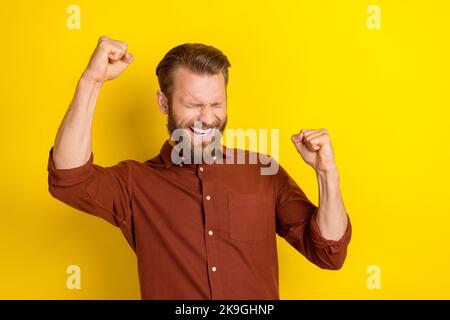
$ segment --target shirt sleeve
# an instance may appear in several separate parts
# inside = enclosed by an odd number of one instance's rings
[[[52,196],[72,207],[82,211],[99,217],[114,225],[126,230],[130,222],[132,210],[131,209],[130,165],[129,161],[123,161],[111,167],[103,167],[93,163],[93,155],[92,151],[88,161],[81,166],[67,169],[56,169],[53,159],[53,147],[51,147],[48,160],[48,190]]]
[[[337,270],[343,266],[347,253],[347,248],[351,238],[351,232],[352,228],[348,214],[347,216],[347,228],[343,236],[338,241],[325,239],[321,234],[316,218],[318,207],[311,202],[302,190],[283,168],[279,166],[277,177],[276,226],[276,231],[279,236],[284,238],[287,242],[310,261],[322,269]]]

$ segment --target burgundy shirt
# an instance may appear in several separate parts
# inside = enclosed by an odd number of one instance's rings
[[[48,175],[49,191],[52,196],[75,208],[102,218],[119,228],[136,254],[142,299],[279,299],[279,285],[276,234],[283,238],[310,261],[321,268],[335,270],[343,265],[351,235],[351,226],[349,218],[346,232],[339,241],[327,240],[322,237],[316,221],[317,206],[310,202],[302,190],[281,166],[275,175],[261,175],[260,170],[263,164],[227,164],[226,159],[235,148],[220,154],[224,163],[175,165],[171,159],[171,146],[166,139],[159,155],[142,163],[134,160],[126,160],[110,167],[103,167],[93,163],[93,152],[87,163],[79,167],[67,169],[56,169],[52,157],[53,147],[49,150]]]

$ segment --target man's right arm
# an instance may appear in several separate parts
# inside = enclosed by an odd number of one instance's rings
[[[84,77],[80,77],[73,100],[60,126],[54,143],[53,156],[54,164],[57,169],[68,169],[78,167],[86,163],[90,157],[92,141],[92,123],[96,100],[102,84]]]
[[[127,43],[113,40],[103,35],[99,40],[96,48],[90,59],[89,63],[78,82],[74,97],[67,111],[58,131],[54,144],[53,156],[54,164],[57,169],[66,169],[78,167],[86,163],[89,159],[91,153],[92,139],[92,124],[94,111],[96,102],[100,89],[105,81],[113,79],[125,70],[129,63],[133,62],[133,58],[127,50]]]
[[[48,160],[48,182],[50,194],[57,199],[77,209],[100,217],[121,228],[132,246],[133,242],[131,219],[131,192],[132,186],[131,161],[123,161],[109,168],[94,164],[91,144],[93,115],[96,101],[99,92],[104,81],[113,79],[121,73],[131,61],[133,57],[125,50],[126,46],[103,36],[90,60],[89,64],[78,83],[74,97],[58,131],[54,146],[50,150]]]

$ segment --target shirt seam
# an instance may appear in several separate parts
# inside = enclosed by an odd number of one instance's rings
[[[132,212],[132,200],[133,202],[132,193],[132,183],[133,183],[132,179],[132,175],[131,173],[132,169],[132,165],[131,160],[128,164],[128,170],[127,181],[128,189],[129,203],[130,207],[127,206],[128,210],[127,213],[121,223],[123,226],[123,224],[128,225]]]

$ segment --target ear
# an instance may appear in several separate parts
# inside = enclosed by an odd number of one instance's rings
[[[164,93],[160,90],[158,90],[157,93],[157,100],[159,107],[160,111],[165,115],[167,115],[169,110],[168,105],[168,100]]]

